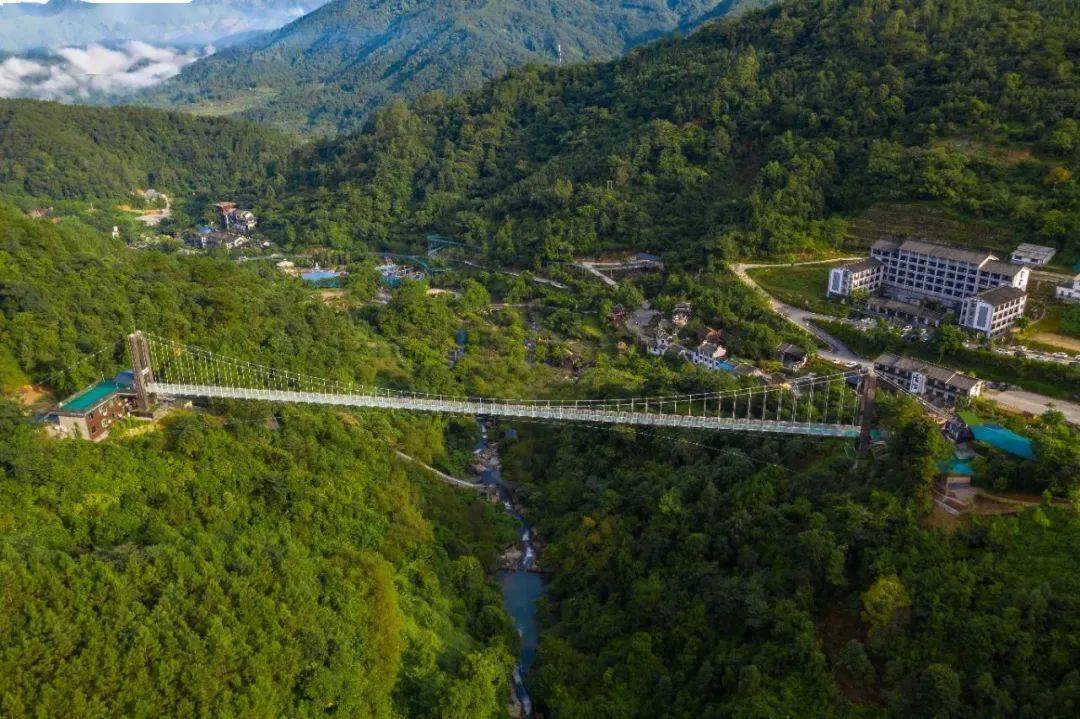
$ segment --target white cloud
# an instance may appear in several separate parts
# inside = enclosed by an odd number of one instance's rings
[[[155,85],[177,74],[186,65],[213,52],[213,48],[181,50],[132,40],[112,48],[97,44],[80,47],[65,47],[54,50],[50,54],[31,58],[14,56],[0,62],[0,97],[26,97],[67,101],[120,96]]]

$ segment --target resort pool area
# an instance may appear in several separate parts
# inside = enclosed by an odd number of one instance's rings
[[[305,281],[315,285],[319,287],[330,288],[338,287],[340,279],[343,273],[339,273],[338,271],[322,269],[315,269],[301,272],[301,278]]]
[[[336,280],[339,276],[337,272],[329,270],[309,270],[301,273],[302,278],[307,281],[316,282],[320,282],[331,279]]]

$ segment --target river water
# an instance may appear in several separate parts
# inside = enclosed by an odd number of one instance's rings
[[[483,483],[496,487],[505,511],[518,523],[521,555],[514,569],[499,571],[496,576],[501,582],[504,608],[511,617],[521,637],[521,650],[513,677],[513,693],[520,711],[519,716],[530,718],[534,716],[532,701],[525,684],[525,678],[535,656],[539,631],[536,615],[536,601],[544,594],[543,579],[540,573],[531,570],[536,560],[533,532],[526,520],[515,508],[510,490],[502,480],[500,469],[492,467],[480,472],[480,478]],[[480,423],[483,438],[474,451],[479,454],[489,447],[487,426]],[[491,448],[497,460],[497,444],[490,444]]]

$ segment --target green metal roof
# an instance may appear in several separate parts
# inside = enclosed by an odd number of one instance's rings
[[[103,380],[72,396],[60,403],[59,407],[60,411],[79,412],[87,412],[108,399],[119,390],[126,386],[114,380]]]

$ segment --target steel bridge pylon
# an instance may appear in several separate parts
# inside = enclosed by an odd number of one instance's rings
[[[134,387],[138,409],[144,412],[149,411],[151,407],[151,393],[150,388],[154,381],[150,351],[146,336],[140,331],[136,331],[128,335],[128,347],[134,379]]]

